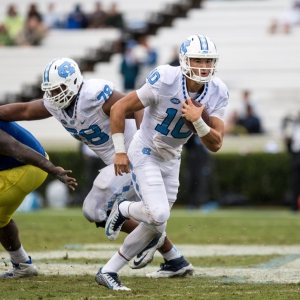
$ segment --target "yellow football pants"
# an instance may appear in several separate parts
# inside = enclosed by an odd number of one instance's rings
[[[14,212],[15,212],[22,202],[27,195],[39,187],[45,180],[48,174],[42,170],[38,168],[31,165],[26,165],[3,171],[0,171],[0,228],[6,226],[10,221]]]

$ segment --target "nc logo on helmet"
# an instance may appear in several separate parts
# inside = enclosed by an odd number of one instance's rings
[[[70,76],[75,73],[75,68],[69,63],[71,62],[65,61],[64,63],[60,65],[57,69],[58,69],[58,73],[60,77],[66,78]]]
[[[187,51],[186,47],[190,45],[191,41],[187,39],[188,40],[184,40],[186,41],[182,43],[180,50],[180,52],[185,54]]]

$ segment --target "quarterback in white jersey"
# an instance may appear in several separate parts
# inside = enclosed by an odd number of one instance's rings
[[[113,163],[114,155],[114,148],[111,136],[110,125],[110,107],[125,95],[117,91],[111,82],[100,79],[84,80],[76,62],[68,58],[59,58],[51,61],[45,68],[43,75],[42,89],[45,93],[43,99],[33,101],[25,103],[16,103],[0,106],[0,119],[8,121],[39,120],[54,116],[73,137],[86,144],[108,165],[100,170],[91,190],[85,199],[83,205],[83,213],[87,220],[96,223],[97,227],[104,227],[107,217],[115,200],[120,197],[131,200],[135,200],[136,194],[132,184],[131,175],[116,176]],[[145,249],[145,254],[142,259],[133,262],[131,268],[141,268],[151,261],[155,250],[163,245],[173,246],[171,241],[164,235],[157,235]],[[144,111],[127,114],[126,129],[124,135],[125,146],[127,150],[134,134],[139,126]],[[122,225],[122,231],[129,233],[138,226],[138,222],[132,218]]]
[[[137,202],[123,201],[113,204],[119,209],[113,209],[106,223],[107,232],[114,231],[110,226],[116,222],[120,223],[131,216],[140,222],[139,226],[127,236],[121,248],[96,275],[97,282],[105,286],[102,279],[118,272],[123,266],[137,254],[133,249],[143,248],[157,234],[165,231],[171,208],[176,200],[179,184],[180,157],[182,146],[193,134],[184,123],[183,117],[192,122],[202,143],[211,151],[216,152],[221,148],[224,134],[224,126],[223,117],[229,98],[226,85],[219,78],[215,77],[219,56],[215,45],[208,37],[201,35],[192,35],[182,43],[179,53],[180,67],[172,67],[168,65],[159,66],[150,73],[144,86],[138,90],[129,94],[115,104],[111,109],[111,129],[116,153],[114,161],[116,174],[127,173],[131,171],[133,184],[141,201]],[[127,113],[144,109],[144,116],[139,130],[135,135],[131,143],[127,155],[124,141],[125,117]],[[169,252],[164,254],[165,262],[159,271],[147,275],[150,277],[162,277],[173,270],[175,264],[186,264],[174,246]],[[207,125],[200,116],[205,107],[210,115],[211,125]],[[194,106],[191,99],[198,101],[203,105],[199,107]]]

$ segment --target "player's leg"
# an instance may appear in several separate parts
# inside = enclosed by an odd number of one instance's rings
[[[161,269],[156,272],[151,273],[146,276],[156,278],[163,277],[174,277],[190,275],[193,273],[193,267],[183,256],[172,243],[169,238],[166,238],[160,249],[158,249],[164,258],[165,262],[161,265]],[[164,184],[166,191],[169,203],[170,211],[173,205],[176,200],[179,186],[179,179],[180,161],[176,159],[160,165],[162,170]],[[129,266],[132,266],[132,262],[136,267],[138,261],[142,266],[143,262],[142,257],[149,257],[150,255],[154,255],[153,248],[148,250],[149,251],[145,251],[141,254],[140,252],[133,260],[131,260]],[[137,259],[139,255],[141,255],[139,259]],[[152,251],[153,253],[147,253]]]
[[[131,233],[127,236],[121,248],[105,265],[98,273],[95,278],[98,283],[112,289],[121,289],[117,281],[113,281],[113,277],[117,277],[117,272],[132,258],[149,244],[152,239],[158,234],[162,234],[165,230],[167,220],[170,214],[168,200],[158,162],[149,157],[139,160],[138,166],[132,168],[131,172],[135,189],[142,201],[136,202],[122,201],[118,207],[118,213],[114,214],[117,216],[123,216],[127,218],[133,217],[142,223]],[[110,285],[104,283],[104,277],[112,276],[109,281]],[[106,224],[110,224],[110,216]]]
[[[122,197],[131,200],[135,200],[135,193],[133,187],[131,183],[131,178],[130,174],[124,174],[124,176],[115,176],[114,171],[114,165],[112,164],[100,170],[99,174],[94,181],[93,186],[91,190],[85,199],[83,205],[83,213],[86,219],[91,222],[95,223],[97,227],[101,227],[104,228],[108,216],[117,197]],[[121,231],[127,233],[131,232],[136,228],[139,223],[133,219],[129,219],[131,220],[126,221],[122,227]]]
[[[159,226],[167,221],[170,215],[169,206],[166,192],[160,169],[160,162],[150,156],[146,156],[139,160],[137,166],[133,167],[133,163],[131,172],[133,185],[137,194],[141,200],[137,202],[123,201],[115,203],[106,225],[106,234],[110,240],[114,240],[118,235],[122,222],[129,218],[133,218],[140,222],[155,226]]]
[[[32,262],[30,257],[23,248],[19,237],[19,233],[17,225],[12,219],[13,214],[23,201],[26,195],[33,191],[43,183],[47,176],[47,173],[38,168],[29,165],[24,166],[0,172],[1,179],[0,194],[0,242],[10,256],[12,264],[12,269],[0,276],[3,278],[16,278],[34,276],[38,274],[37,268]]]
[[[122,285],[118,277],[118,272],[121,268],[127,264],[129,260],[146,246],[157,233],[161,231],[164,232],[165,228],[165,224],[163,224],[159,230],[157,227],[142,223],[140,223],[138,227],[131,233],[126,237],[122,246],[118,252],[99,270],[95,277],[96,282],[100,285],[102,285],[110,289],[117,290],[131,290]]]

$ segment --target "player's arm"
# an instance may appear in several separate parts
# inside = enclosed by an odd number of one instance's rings
[[[144,109],[144,106],[137,95],[135,91],[130,93],[112,106],[111,111],[110,120],[112,136],[115,148],[115,153],[116,153],[114,161],[115,167],[115,174],[123,175],[121,174],[130,172],[129,164],[129,160],[126,153],[124,139],[125,122],[125,118],[127,114],[136,112]]]
[[[188,104],[182,101],[183,108],[182,111],[182,116],[193,123],[197,131],[197,133],[200,138],[202,142],[207,148],[209,150],[213,152],[217,152],[222,146],[224,134],[224,122],[219,118],[211,116],[211,123],[210,127],[202,120],[201,116],[205,106],[203,105],[200,107],[195,107],[190,99],[191,98],[187,98]]]
[[[144,114],[144,109],[141,109],[141,110],[134,112],[133,111],[134,118],[136,122],[136,125],[137,129],[140,129],[140,127]]]
[[[35,166],[56,177],[73,190],[75,190],[76,183],[76,179],[72,178],[67,175],[73,171],[69,170],[64,170],[63,168],[54,166],[52,162],[47,159],[42,155],[29,147],[21,143],[5,132],[0,129],[0,154],[1,154],[13,157],[19,161],[25,164],[30,164]]]
[[[38,100],[24,103],[23,102],[8,104],[0,106],[0,119],[6,121],[11,121],[34,120],[38,120],[47,118],[51,116],[50,112],[45,107],[42,99]]]
[[[103,104],[102,109],[105,114],[109,116],[110,116],[111,107],[118,101],[126,96],[126,95],[116,90],[114,90],[114,91],[107,101]],[[143,116],[144,111],[142,110],[135,112],[131,112],[126,115],[126,118],[129,119],[135,119],[137,128],[138,130],[140,127],[140,126]]]
[[[213,152],[217,152],[222,146],[224,134],[224,121],[216,117],[210,117],[211,121],[211,126],[209,133],[205,135],[200,138],[202,142],[207,148],[208,149]]]

